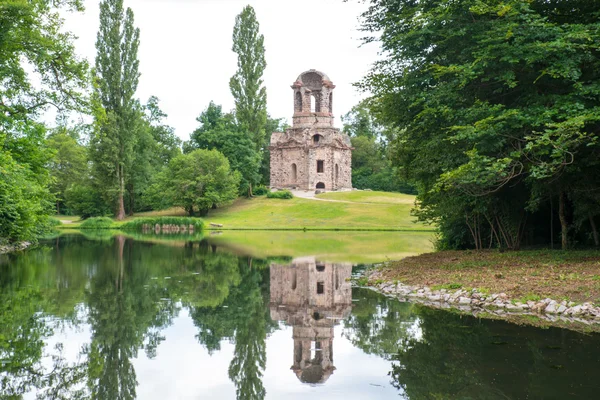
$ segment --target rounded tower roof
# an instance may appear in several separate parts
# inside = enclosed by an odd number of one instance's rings
[[[314,91],[319,90],[324,86],[328,87],[332,89],[335,87],[332,83],[329,77],[324,72],[318,71],[314,69],[309,70],[304,72],[299,75],[295,83]]]

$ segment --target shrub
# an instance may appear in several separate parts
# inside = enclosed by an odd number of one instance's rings
[[[113,225],[113,220],[107,217],[94,217],[86,220],[80,225],[80,229],[110,229]]]
[[[78,215],[84,220],[93,217],[111,214],[110,202],[108,202],[94,186],[88,183],[71,185],[65,192],[65,204],[69,213],[69,214]]]
[[[120,227],[121,230],[142,232],[146,228],[153,230],[156,225],[170,225],[178,227],[185,226],[188,230],[190,225],[194,227],[194,233],[202,232],[204,225],[203,220],[199,218],[187,217],[149,217],[147,218],[139,218],[126,223]]]
[[[259,196],[266,195],[268,192],[269,194],[269,189],[267,187],[263,186],[258,186],[260,187],[255,188],[253,192],[254,195]]]
[[[268,192],[267,194],[267,198],[282,199],[291,199],[294,197],[292,193],[288,190],[279,190],[281,191],[272,192]]]

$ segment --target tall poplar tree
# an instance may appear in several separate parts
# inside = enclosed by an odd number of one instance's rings
[[[100,26],[96,43],[97,52],[96,63],[96,95],[102,108],[96,117],[96,129],[91,140],[92,150],[92,158],[95,163],[97,177],[102,177],[104,192],[117,200],[116,219],[121,220],[125,217],[124,196],[128,171],[132,163],[139,114],[134,97],[139,79],[139,62],[137,57],[140,30],[134,27],[134,13],[129,7],[124,11],[123,0],[105,0],[100,3]]]
[[[256,146],[255,150],[260,153],[265,143],[265,126],[267,121],[266,98],[266,89],[263,84],[262,76],[266,67],[264,41],[264,36],[259,33],[259,26],[254,9],[248,4],[236,18],[233,35],[233,45],[232,49],[238,56],[238,68],[235,74],[230,80],[230,88],[235,101],[237,119],[242,129],[247,132]],[[249,195],[252,195],[252,182],[249,187]]]

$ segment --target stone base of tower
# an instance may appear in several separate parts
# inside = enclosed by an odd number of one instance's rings
[[[303,190],[352,190],[351,169],[351,148],[348,137],[335,128],[320,129],[322,128],[303,129],[293,128],[283,133],[274,133],[271,138],[270,155],[271,172],[270,177],[270,186],[274,188],[287,188]]]

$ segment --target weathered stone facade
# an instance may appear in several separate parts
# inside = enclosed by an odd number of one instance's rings
[[[270,269],[270,313],[273,320],[285,321],[293,327],[294,355],[292,369],[301,381],[307,383],[324,383],[335,370],[333,362],[333,349],[334,327],[340,320],[348,317],[351,311],[352,297],[350,278],[353,265],[346,263],[324,263],[316,261],[312,256],[293,260],[291,265],[283,265],[271,264]]]
[[[307,190],[321,189],[326,190],[352,189],[351,174],[351,155],[352,149],[349,137],[333,126],[333,90],[335,86],[324,73],[314,70],[310,70],[301,74],[292,86],[294,93],[294,103],[293,126],[284,133],[276,132],[271,135],[270,148],[270,187],[275,188],[293,188]]]

